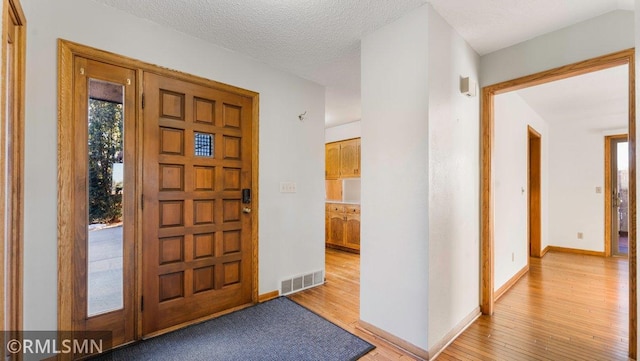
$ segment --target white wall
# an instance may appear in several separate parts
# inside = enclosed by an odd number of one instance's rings
[[[634,11],[617,10],[589,20],[561,29],[486,55],[481,57],[481,72],[480,79],[481,85],[485,86],[588,59],[618,51],[635,47],[634,32]]]
[[[550,140],[556,135],[551,135],[546,121],[542,118],[514,91],[498,95],[494,99],[494,175],[494,273],[494,291],[501,287],[528,263],[528,125],[541,135],[542,146],[541,177],[541,244],[543,249],[548,243],[549,231],[549,168]]]
[[[80,0],[61,0],[55,1],[21,0],[28,21],[26,107],[24,286],[24,328],[30,330],[55,329],[57,325],[57,198],[57,157],[56,131],[57,113],[57,38],[63,38],[152,63],[260,92],[260,169],[259,292],[263,293],[278,289],[280,280],[286,277],[324,268],[324,181],[324,87],[268,67],[262,63],[150,22],[90,1]],[[297,194],[279,194],[279,181],[297,181]],[[301,123],[296,116],[308,109],[308,119]]]
[[[479,157],[479,97],[468,98],[459,92],[460,77],[470,77],[477,82],[479,69],[479,56],[451,27],[440,15],[429,6],[429,36],[428,40],[429,50],[428,68],[429,84],[429,226],[428,234],[429,250],[429,348],[440,342],[445,335],[476,309],[479,304]]]
[[[365,37],[362,42],[362,179],[360,319],[426,350],[428,346],[428,228],[429,214],[428,103],[427,50],[428,30],[428,5],[422,7]]]
[[[550,209],[549,237],[550,245],[603,252],[604,248],[604,139],[605,135],[618,132],[603,132],[602,127],[593,128],[584,125],[583,120],[554,122],[550,127],[552,135],[550,146],[550,187],[549,191]],[[577,232],[582,232],[584,237],[581,241],[577,237]],[[603,193],[596,193],[595,187],[601,187]]]
[[[325,142],[328,143],[348,139],[361,137],[361,120],[345,124],[332,127],[325,128]]]
[[[363,94],[362,147],[362,208],[361,299],[361,319],[427,350],[437,344],[464,319],[478,308],[479,298],[479,98],[467,98],[459,92],[460,77],[465,76],[478,79],[479,57],[465,42],[430,6],[426,5],[364,39],[362,45],[362,84]],[[379,265],[389,263],[392,271]]]

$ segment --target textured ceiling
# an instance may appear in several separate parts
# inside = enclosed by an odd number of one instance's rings
[[[96,1],[153,21],[249,56],[273,66],[327,86],[327,117],[330,123],[341,123],[360,119],[360,40],[367,34],[399,18],[411,10],[425,4],[425,0],[145,0],[94,0]]]
[[[550,124],[557,122],[571,122],[578,121],[590,129],[601,130],[626,127],[628,119],[627,113],[628,109],[628,65],[616,67],[569,78],[516,91],[534,110]]]
[[[326,125],[331,126],[360,119],[360,40],[367,34],[401,17],[408,12],[424,4],[428,0],[93,0],[98,2],[175,29],[249,56],[270,65],[326,86]],[[481,55],[616,9],[634,9],[634,0],[429,0],[437,10]]]

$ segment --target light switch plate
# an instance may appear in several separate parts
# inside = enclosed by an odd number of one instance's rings
[[[280,192],[283,193],[296,193],[297,189],[296,188],[296,183],[294,182],[280,182]]]

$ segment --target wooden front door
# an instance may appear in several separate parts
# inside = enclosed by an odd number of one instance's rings
[[[251,189],[252,128],[252,99],[222,90],[145,72],[144,77],[143,192],[142,243],[142,309],[143,337],[169,328],[252,302],[253,280],[251,226],[252,220],[251,201],[242,191]]]

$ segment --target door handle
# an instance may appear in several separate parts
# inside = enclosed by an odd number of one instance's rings
[[[247,214],[251,213],[251,208],[247,207],[244,207],[242,211],[243,213]]]

